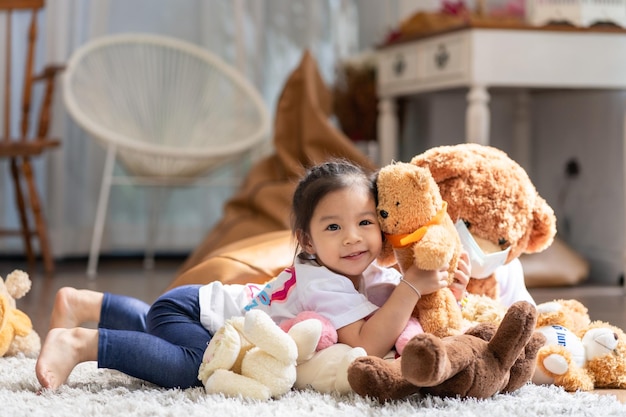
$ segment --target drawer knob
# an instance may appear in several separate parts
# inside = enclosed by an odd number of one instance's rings
[[[406,67],[406,64],[403,55],[397,55],[393,64],[393,71],[396,76],[398,76],[402,75]]]
[[[438,47],[434,57],[435,63],[437,68],[440,69],[444,69],[447,64],[449,60],[449,54],[446,48],[445,44],[440,44]]]

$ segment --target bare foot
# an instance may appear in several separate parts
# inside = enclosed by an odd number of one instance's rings
[[[73,328],[89,321],[98,321],[102,304],[103,293],[87,290],[80,290],[69,287],[63,287],[57,292],[50,320],[50,328]]]
[[[38,358],[35,369],[37,378],[43,388],[55,389],[64,384],[75,366],[82,362],[97,359],[98,330],[81,328],[67,329],[58,328],[50,330],[45,340]]]

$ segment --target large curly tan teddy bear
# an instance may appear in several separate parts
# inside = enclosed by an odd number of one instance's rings
[[[453,282],[458,260],[462,249],[458,234],[446,209],[446,204],[441,197],[438,187],[428,169],[406,163],[398,162],[381,168],[376,175],[377,209],[380,226],[385,236],[382,254],[379,258],[379,263],[386,266],[397,263],[402,273],[414,264],[424,270],[438,270],[444,268],[448,269],[448,283]],[[413,315],[419,322],[425,332],[441,337],[459,333],[462,326],[462,318],[461,311],[453,294],[448,287],[430,294],[423,295],[416,304]]]
[[[524,253],[528,254],[542,251],[550,246],[556,233],[556,218],[552,209],[538,193],[532,182],[524,169],[504,152],[494,147],[471,143],[434,147],[412,158],[411,163],[429,169],[439,187],[442,198],[448,203],[448,212],[454,223],[461,219],[482,251],[487,254],[507,250],[505,264],[511,263]],[[470,293],[483,294],[496,299],[501,295],[493,272],[481,277],[476,275],[481,268],[472,262],[472,278],[467,288]]]

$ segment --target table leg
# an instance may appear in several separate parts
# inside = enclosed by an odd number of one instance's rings
[[[379,165],[382,166],[389,164],[393,160],[398,160],[398,120],[396,112],[396,107],[394,99],[389,97],[379,99],[378,110],[379,110],[378,121],[378,128],[377,126],[380,148],[380,158]]]
[[[623,123],[623,130],[622,132],[623,136],[622,140],[623,142],[622,147],[623,145],[622,165],[623,175],[623,192],[625,199],[625,207],[626,205],[626,115],[625,113]],[[626,247],[622,259],[623,263],[622,280],[622,290],[624,295],[626,296]]]
[[[466,126],[466,141],[487,145],[489,144],[490,111],[488,105],[490,98],[489,94],[485,86],[481,85],[472,85],[467,95]]]
[[[531,122],[530,103],[530,95],[527,89],[522,89],[517,93],[515,101],[514,124],[514,132],[513,159],[517,161],[526,171],[530,175],[531,134],[530,131]]]

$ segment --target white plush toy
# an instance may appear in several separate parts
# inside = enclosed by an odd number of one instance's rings
[[[277,326],[267,314],[259,310],[251,310],[243,317],[237,317],[227,321],[223,327],[213,336],[204,354],[198,377],[203,383],[208,394],[218,393],[234,397],[241,396],[247,398],[263,400],[282,395],[291,389],[296,379],[296,362],[298,355],[298,348],[292,337]]]
[[[342,344],[330,343],[337,338],[329,337],[328,333],[335,330],[329,330],[328,322],[321,317],[307,319],[290,324],[288,332],[283,331],[267,314],[259,310],[250,310],[245,316],[231,319],[214,335],[205,352],[198,377],[203,382],[206,392],[211,394],[218,393],[228,396],[264,400],[281,396],[294,387],[301,389],[311,388],[321,392],[334,392],[345,393],[351,390],[347,378],[347,367],[356,357],[366,355],[362,348],[351,348]],[[307,317],[315,316],[309,313]]]
[[[347,376],[347,370],[349,366],[356,358],[367,355],[365,350],[359,347],[353,348],[344,344],[338,343],[316,352],[309,360],[299,364],[297,367],[297,378],[294,387],[298,389],[303,389],[310,388],[316,391],[324,393],[333,393],[346,394],[353,391],[349,383]]]

